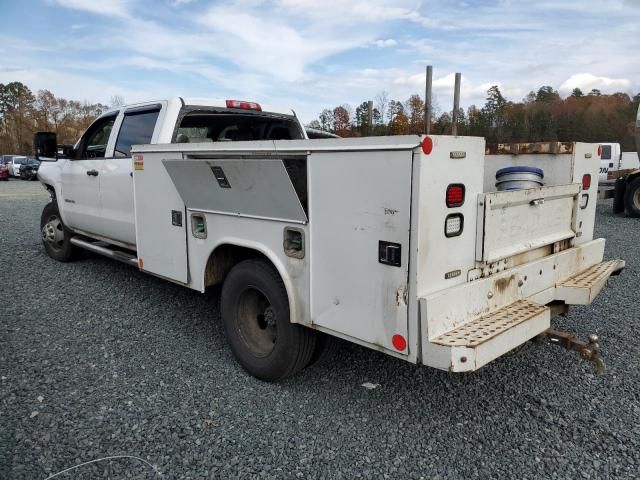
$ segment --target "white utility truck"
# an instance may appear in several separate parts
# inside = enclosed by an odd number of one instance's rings
[[[601,157],[599,181],[602,184],[618,177],[617,172],[635,169],[640,168],[639,160],[637,152],[623,152],[619,143],[601,143]]]
[[[596,338],[587,343],[550,329],[551,318],[573,304],[590,304],[609,278],[625,267],[622,260],[603,261],[605,239],[593,239],[599,163],[598,144],[567,143],[499,145],[486,154],[483,138],[444,136],[409,136],[308,140],[292,111],[264,109],[254,102],[185,100],[179,99],[121,108],[98,118],[64,159],[42,163],[38,176],[53,198],[44,209],[41,222],[44,246],[51,257],[68,262],[79,247],[130,263],[143,271],[201,292],[221,283],[221,313],[229,345],[241,365],[251,374],[271,382],[295,374],[320,356],[334,336],[416,363],[454,372],[474,371],[534,337],[544,335],[598,361]],[[530,189],[495,191],[495,173],[500,169],[521,166],[544,172],[544,186]],[[40,133],[34,138],[39,157],[56,157],[55,134]]]
[[[609,181],[606,183],[614,185],[612,191],[610,186],[608,192],[605,192],[604,198],[608,198],[613,197],[613,209],[614,213],[625,213],[631,217],[640,218],[640,170],[639,166],[640,156],[640,107],[639,105],[635,125],[635,136],[637,153],[627,152],[622,152],[620,170],[613,172],[609,172]]]

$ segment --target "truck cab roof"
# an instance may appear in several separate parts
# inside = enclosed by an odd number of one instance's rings
[[[228,102],[239,102],[245,104],[253,104],[258,106],[261,112],[278,115],[295,116],[295,112],[291,109],[272,105],[266,105],[251,101],[228,99],[197,97],[181,97],[177,96],[171,98],[151,100],[123,105],[104,112],[101,116],[110,115],[124,109],[138,108],[158,104],[166,104],[169,109],[174,109],[179,110],[183,107],[199,107],[229,110]]]

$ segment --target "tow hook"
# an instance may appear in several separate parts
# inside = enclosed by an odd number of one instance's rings
[[[577,352],[582,358],[591,362],[595,365],[597,375],[603,374],[605,370],[605,365],[600,353],[600,348],[597,335],[591,334],[587,342],[578,340],[575,333],[561,331],[549,328],[538,337],[545,338],[553,344],[557,344],[569,350]]]

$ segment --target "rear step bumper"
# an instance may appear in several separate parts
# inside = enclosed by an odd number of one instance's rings
[[[504,354],[521,344],[547,330],[550,326],[550,308],[525,300],[519,300],[510,305],[466,323],[436,338],[431,342],[437,345],[451,348],[452,360],[449,370],[454,372],[475,370]]]
[[[599,263],[560,283],[556,287],[556,300],[563,301],[568,304],[583,305],[588,305],[592,302],[605,285],[609,277],[620,272],[625,267],[625,262],[621,260],[614,260]]]
[[[587,244],[514,268],[499,275],[464,284],[421,298],[420,303],[422,330],[422,364],[455,372],[472,371],[477,369],[550,328],[551,311],[547,304],[555,301],[582,305],[591,303],[604,286],[609,276],[619,273],[624,267],[624,261],[618,260],[601,262],[605,242],[597,240]]]

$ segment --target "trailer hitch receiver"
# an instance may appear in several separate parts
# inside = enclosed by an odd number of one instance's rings
[[[588,342],[578,340],[575,333],[566,332],[549,328],[539,336],[546,339],[552,343],[559,345],[569,350],[575,351],[583,358],[595,364],[597,376],[603,374],[605,370],[605,365],[600,353],[600,347],[598,341],[598,336],[594,334],[590,335]]]

